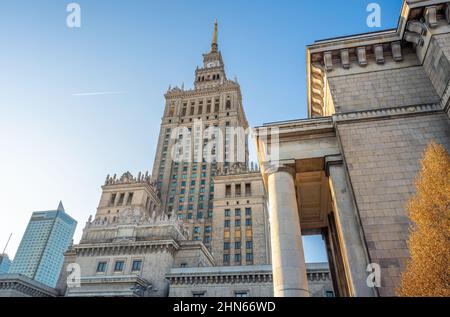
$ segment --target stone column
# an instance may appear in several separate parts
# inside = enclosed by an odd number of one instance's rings
[[[369,273],[366,270],[369,263],[362,232],[353,195],[350,186],[348,185],[345,167],[344,167],[341,156],[326,157],[327,173],[329,177],[330,187],[333,201],[335,208],[335,217],[337,230],[337,234],[342,238],[343,245],[340,246],[342,252],[347,279],[350,287],[351,296],[360,297],[369,297],[376,296],[376,292],[373,288],[369,288],[366,281]]]
[[[272,259],[273,273],[274,297],[309,297],[306,269],[303,246],[301,236],[301,230],[299,218],[294,180],[295,170],[289,167],[281,167],[276,169],[268,170],[268,180],[270,211],[270,220]]]

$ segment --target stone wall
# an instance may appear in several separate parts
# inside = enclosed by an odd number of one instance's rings
[[[401,271],[405,269],[405,265],[409,255],[406,243],[408,236],[409,222],[405,212],[405,204],[414,191],[413,181],[420,168],[419,162],[425,147],[433,139],[444,145],[450,150],[450,123],[448,118],[443,112],[425,115],[382,119],[371,121],[344,123],[338,123],[337,128],[359,210],[367,244],[372,262],[380,264],[382,271],[382,286],[379,293],[383,296],[394,296],[394,289],[398,285]]]
[[[170,290],[169,297],[192,297],[201,294],[205,297],[235,297],[236,293],[247,293],[247,297],[273,297],[272,267],[269,265],[257,265],[251,266],[217,267],[194,269],[172,269],[170,273],[167,277],[170,282]],[[334,293],[330,274],[327,263],[309,263],[307,272],[309,292],[311,297],[318,297],[333,296]]]
[[[441,98],[444,94],[450,79],[450,34],[443,34],[439,35],[435,35],[431,40],[427,55],[424,61],[424,68],[430,79],[436,91]]]
[[[387,108],[401,106],[435,103],[439,102],[440,98],[436,93],[431,82],[422,66],[413,66],[405,68],[380,71],[356,74],[334,77],[328,79],[330,86],[336,113]]]

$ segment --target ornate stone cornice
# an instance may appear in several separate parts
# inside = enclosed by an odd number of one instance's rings
[[[393,117],[414,115],[421,114],[429,112],[435,112],[442,111],[441,105],[438,103],[430,104],[398,107],[378,109],[359,111],[360,112],[341,113],[333,115],[333,121],[339,123],[352,122],[358,120],[371,120],[380,118]]]
[[[76,245],[72,247],[75,252],[80,256],[117,255],[126,253],[129,254],[139,254],[153,252],[151,253],[163,252],[167,252],[174,254],[179,248],[178,243],[173,240],[159,240],[157,241],[143,241],[135,242],[113,243],[82,244]]]
[[[220,274],[215,273],[209,274],[169,274],[165,276],[169,281],[171,285],[216,284],[227,284],[250,283],[273,283],[273,277],[272,272],[262,272],[228,273],[229,272]],[[332,279],[329,271],[322,270],[320,271],[313,271],[307,272],[307,279],[312,282],[328,281]]]
[[[5,274],[0,277],[0,290],[6,290],[15,291],[31,297],[55,297],[58,295],[56,290],[52,289],[47,286],[33,280],[32,280],[25,276],[17,274]]]
[[[209,97],[213,93],[217,94],[224,92],[233,92],[237,91],[239,95],[239,98],[241,98],[240,88],[239,84],[231,80],[227,80],[221,85],[209,88],[205,88],[188,90],[183,90],[177,87],[169,90],[165,95],[166,99],[177,98],[186,98]]]

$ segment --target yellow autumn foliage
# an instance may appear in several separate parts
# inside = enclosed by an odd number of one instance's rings
[[[421,170],[415,182],[416,194],[408,201],[407,212],[411,222],[410,234],[408,244],[411,257],[407,265],[406,271],[401,275],[401,283],[397,290],[398,296],[419,297],[450,297],[450,156],[442,145],[433,142],[426,147],[421,164]]]

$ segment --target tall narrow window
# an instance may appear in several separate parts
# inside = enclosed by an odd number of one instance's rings
[[[231,197],[231,185],[226,185],[226,197]]]
[[[251,183],[246,183],[245,186],[245,194],[246,196],[250,196],[252,194],[251,189]]]
[[[118,205],[122,205],[124,201],[125,194],[123,193],[121,193],[119,197]]]
[[[235,196],[237,197],[241,196],[241,186],[240,184],[236,184],[235,187]]]
[[[116,194],[112,194],[111,197],[109,204],[109,206],[114,206],[114,205],[116,198],[117,195]]]
[[[128,196],[126,205],[128,205],[128,206],[132,204],[133,197],[133,193],[129,193]]]

